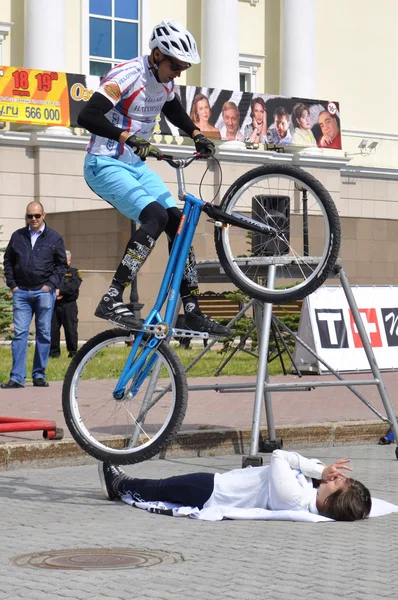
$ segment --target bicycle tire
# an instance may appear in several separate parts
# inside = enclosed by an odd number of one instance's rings
[[[156,347],[157,359],[156,364],[161,367],[160,376],[154,377],[155,385],[147,409],[142,417],[143,398],[149,387],[149,376],[141,385],[136,395],[131,391],[133,383],[129,380],[123,400],[116,400],[113,396],[113,391],[126,362],[134,335],[119,329],[112,329],[100,333],[84,344],[72,361],[66,373],[62,393],[62,403],[65,420],[71,434],[79,446],[90,455],[101,461],[108,461],[114,464],[131,464],[147,460],[165,449],[175,436],[180,428],[186,412],[188,393],[186,376],[179,358],[167,343],[163,342]],[[106,377],[98,380],[98,369]],[[139,351],[144,347],[146,339],[142,341]],[[167,391],[167,386],[171,386],[171,390]]]
[[[266,223],[278,230],[278,235],[273,238],[231,226],[215,227],[215,245],[220,264],[233,283],[249,296],[263,302],[273,303],[293,301],[306,297],[323,284],[336,263],[340,247],[341,231],[337,209],[330,195],[323,185],[310,174],[298,167],[283,164],[257,167],[240,176],[229,188],[221,201],[220,208],[228,213],[242,214],[261,223]],[[268,288],[264,272],[265,267],[259,267],[259,262],[277,264],[277,279],[274,286]],[[312,246],[318,252],[311,259],[307,249]],[[308,208],[304,211],[304,196]],[[309,217],[305,226],[305,213]],[[247,253],[248,242],[252,246]]]

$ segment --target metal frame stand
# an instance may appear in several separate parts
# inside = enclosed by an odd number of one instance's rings
[[[386,387],[383,381],[374,353],[370,344],[352,291],[345,273],[340,263],[335,269],[335,273],[339,278],[348,303],[373,375],[374,379],[370,380],[346,380],[335,370],[329,365],[282,322],[279,322],[285,330],[320,362],[325,365],[339,381],[311,381],[292,383],[281,383],[269,384],[267,361],[263,358],[267,356],[272,312],[272,304],[264,304],[264,311],[261,324],[259,368],[253,414],[252,431],[250,449],[250,455],[243,458],[242,467],[262,465],[262,457],[258,455],[260,435],[260,423],[262,394],[264,398],[268,435],[268,439],[263,442],[262,452],[269,452],[282,447],[283,441],[276,436],[271,399],[271,391],[296,391],[321,387],[346,386],[369,408],[380,418],[389,423],[394,434],[396,444],[398,444],[398,426],[396,417],[393,411]],[[376,385],[380,395],[387,417],[385,417],[362,396],[354,387],[362,385]],[[275,277],[275,267],[270,266],[267,284],[273,288]],[[394,451],[398,460],[398,445]]]
[[[221,392],[240,392],[255,389],[255,396],[253,412],[250,452],[248,456],[243,457],[242,466],[258,466],[262,464],[262,456],[258,455],[260,440],[260,422],[263,398],[267,424],[268,438],[261,441],[261,452],[269,452],[282,447],[284,441],[276,436],[273,413],[271,391],[309,391],[318,387],[346,386],[356,396],[376,415],[391,426],[395,439],[396,444],[398,444],[398,429],[397,420],[392,408],[390,400],[365,329],[353,294],[340,260],[331,276],[339,278],[348,303],[374,378],[369,380],[352,380],[344,379],[341,374],[328,364],[280,320],[276,319],[278,325],[283,329],[329,370],[336,377],[337,381],[314,381],[282,383],[269,383],[268,362],[269,343],[273,320],[272,309],[272,303],[261,303],[252,299],[241,310],[229,323],[230,328],[239,319],[254,305],[254,310],[259,342],[259,363],[256,383],[248,383],[243,386],[239,383],[233,384],[218,384],[189,386],[187,390],[215,390]],[[387,416],[383,415],[354,388],[376,384]],[[185,369],[187,373],[218,340],[214,338]],[[267,274],[268,288],[274,288],[277,266],[269,264]],[[398,445],[394,453],[398,460]]]

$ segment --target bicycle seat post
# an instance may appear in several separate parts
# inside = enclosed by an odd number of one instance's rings
[[[178,196],[179,200],[184,201],[186,193],[185,182],[185,177],[184,172],[182,166],[180,166],[176,169],[176,173],[178,188]]]

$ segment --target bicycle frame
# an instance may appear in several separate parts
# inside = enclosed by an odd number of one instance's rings
[[[146,332],[145,326],[155,325],[161,323],[166,325],[166,332],[170,333],[179,296],[179,291],[186,263],[195,233],[205,202],[188,193],[184,189],[182,170],[184,166],[180,165],[174,168],[178,169],[177,176],[179,187],[179,193],[184,199],[184,206],[178,230],[173,245],[155,304],[143,324],[143,329],[137,333],[129,356],[114,391],[114,398],[123,398],[127,384],[138,372],[139,378],[130,389],[134,396],[156,360],[156,356],[152,353],[163,339],[153,336],[147,343],[138,360],[134,361],[139,346]],[[164,320],[160,312],[167,298],[167,301]]]
[[[180,287],[189,252],[202,211],[204,211],[221,226],[228,224],[273,236],[278,232],[271,226],[265,223],[261,224],[239,213],[227,214],[218,207],[204,201],[186,192],[183,173],[183,169],[200,156],[196,155],[187,159],[175,160],[171,156],[161,155],[158,159],[167,161],[169,165],[176,169],[178,185],[178,197],[185,202],[178,230],[173,245],[155,304],[144,323],[142,329],[137,333],[130,353],[113,394],[116,399],[122,399],[125,394],[125,389],[129,381],[135,377],[129,391],[133,396],[137,393],[142,382],[146,377],[157,359],[154,351],[163,339],[173,334],[172,326],[179,296]],[[134,360],[143,337],[147,333],[155,334],[148,341],[138,360]],[[167,298],[167,301],[164,320],[160,312]],[[155,370],[151,384],[154,386],[159,373]],[[143,410],[145,412],[145,401]]]

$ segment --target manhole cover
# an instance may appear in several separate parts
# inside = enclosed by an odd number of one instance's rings
[[[168,565],[184,561],[182,554],[175,552],[167,552],[160,550],[129,548],[84,548],[86,549],[62,550],[49,551],[37,553],[21,555],[14,558],[11,562],[17,566],[56,569],[82,570],[107,569],[126,569],[157,566],[158,565]]]

